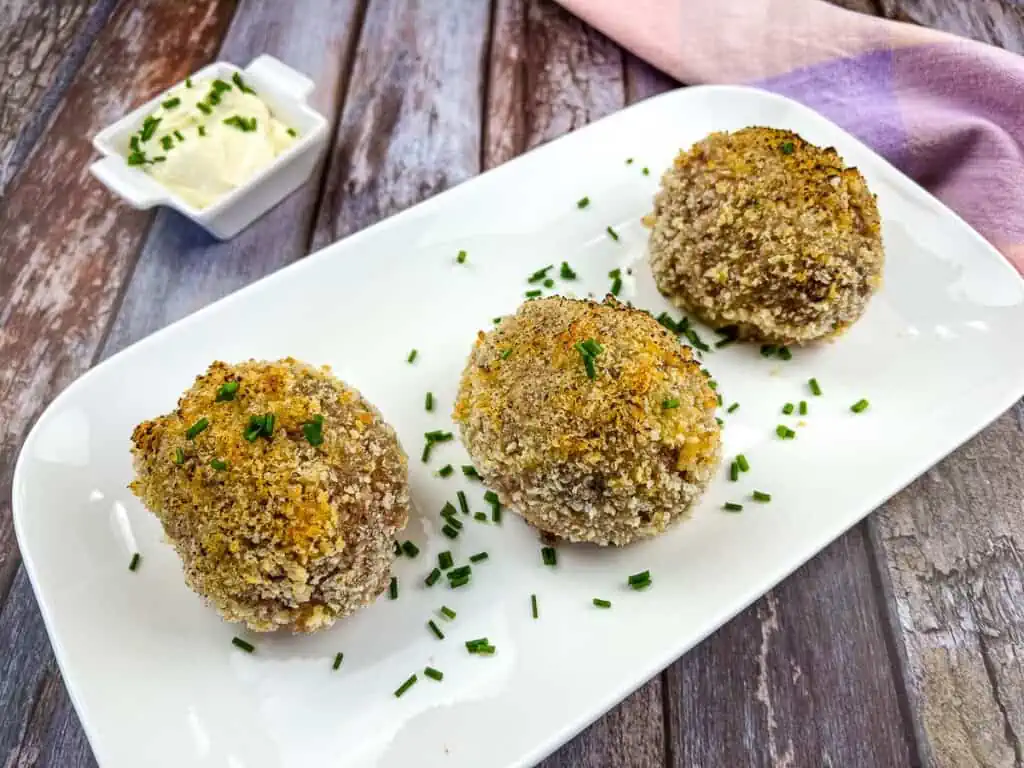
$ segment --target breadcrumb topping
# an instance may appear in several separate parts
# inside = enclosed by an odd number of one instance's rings
[[[860,317],[872,293],[880,287],[884,258],[876,200],[857,168],[847,168],[833,148],[819,149],[791,131],[754,127],[731,133],[713,133],[676,158],[672,167],[663,176],[652,214],[644,220],[651,227],[650,260],[659,290],[675,304],[714,327],[736,325],[741,336],[771,343],[800,343],[841,333]]]
[[[136,426],[132,436],[136,478],[129,487],[161,521],[166,535],[183,561],[186,582],[231,621],[242,622],[257,632],[286,627],[306,632],[325,627],[375,598],[388,585],[395,534],[406,526],[409,502],[406,458],[391,427],[359,393],[336,379],[331,373],[289,358],[275,362],[250,361],[235,365],[215,361],[180,398],[176,411]],[[251,419],[273,414],[273,432],[252,437]],[[303,428],[322,415],[322,442],[313,446]],[[226,382],[238,382],[230,400],[218,395]],[[204,418],[209,425],[189,438],[189,428]]]
[[[631,309],[608,296],[603,304],[555,297],[528,301],[488,333],[481,332],[463,374],[453,416],[476,469],[502,501],[543,532],[574,541],[620,544],[664,531],[671,521],[682,516],[708,483],[718,458],[720,434],[714,414],[717,400],[689,349],[645,312]],[[591,339],[601,348],[593,358],[594,378],[589,377],[580,347]]]

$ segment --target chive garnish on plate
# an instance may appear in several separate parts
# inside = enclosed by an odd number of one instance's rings
[[[727,511],[736,512],[741,511],[744,505],[732,502],[727,502],[723,505],[723,509]]]
[[[740,470],[737,462],[733,461],[730,465],[729,475],[731,481],[736,482],[739,478],[739,474]]]
[[[732,413],[736,411],[740,406],[739,402],[731,404],[727,410],[727,413]]]
[[[338,652],[335,657],[332,666],[332,670],[337,671],[340,667],[344,657],[344,653]]]
[[[443,478],[452,475],[454,471],[452,465],[448,464],[441,468],[438,472],[439,476]]]
[[[447,517],[453,515],[455,515],[457,511],[450,501],[445,503],[445,504],[440,513],[442,517]]]
[[[425,410],[429,412],[433,411],[434,401],[433,393],[428,391],[425,396],[424,403]]]
[[[232,644],[238,648],[250,654],[255,651],[255,646],[247,641],[236,636],[232,638]]]
[[[428,620],[428,626],[436,637],[442,641],[445,637],[444,633],[440,629],[434,620]]]
[[[185,460],[185,456],[184,451],[181,447],[177,447],[175,453],[175,463],[178,465],[182,465]]]
[[[611,608],[612,605],[610,601],[604,599],[598,598],[593,598],[592,602],[594,606],[601,608]]]
[[[218,389],[216,397],[216,402],[230,401],[234,400],[236,394],[240,386],[238,381],[232,380],[224,382]]]
[[[213,458],[209,463],[211,467],[215,470],[220,471],[225,471],[228,467],[228,462],[224,460],[217,458]]]
[[[402,543],[402,548],[405,555],[411,558],[415,558],[419,553],[419,549],[411,540],[407,540]]]
[[[431,587],[439,580],[442,574],[441,570],[438,568],[434,568],[430,573],[424,580],[425,586]]]
[[[679,407],[680,403],[679,399],[673,398],[669,398],[664,400],[663,399],[662,408],[665,410],[675,409]]]
[[[800,401],[799,406],[799,415],[808,415],[808,406],[806,401]]]
[[[390,580],[389,587],[389,598],[392,600],[397,600],[399,596],[399,583],[398,578],[393,576]]]
[[[454,620],[456,617],[456,612],[446,606],[442,606],[440,609],[440,613],[448,620]]]
[[[475,512],[474,515],[474,519],[480,522],[487,522],[488,518],[485,512]]]
[[[742,454],[738,454],[736,458],[736,463],[739,469],[743,472],[749,471],[750,467],[749,463],[746,457]]]
[[[315,446],[320,446],[323,442],[323,424],[324,420],[322,414],[316,414],[310,421],[303,424],[302,429],[303,434],[309,444]]]
[[[818,396],[822,396],[822,390],[819,383],[816,378],[811,378],[808,382],[809,388],[813,395]]]
[[[794,411],[794,405],[791,403],[786,403],[781,409],[783,414],[787,415],[791,415]]]
[[[784,425],[778,425],[776,429],[776,434],[782,439],[794,439],[796,435],[795,431]]]
[[[471,479],[481,480],[481,478],[474,466],[470,465],[463,465],[461,467],[463,475]]]
[[[645,167],[642,170],[642,174],[646,176],[649,175],[649,168]]]
[[[753,500],[764,503],[771,501],[771,494],[763,492],[755,489],[752,493]]]
[[[135,572],[137,569],[141,559],[140,553],[135,552],[132,557],[129,564],[129,571]]]
[[[580,209],[586,208],[589,205],[590,201],[589,197],[585,196],[577,201],[577,207]]]
[[[540,289],[535,289],[524,292],[524,296],[527,298],[533,298],[540,297],[544,292]]]
[[[559,275],[562,280],[573,280],[577,278],[577,273],[569,266],[567,262],[562,261]]]
[[[553,267],[553,265],[549,265],[536,271],[529,276],[527,282],[531,284],[540,282],[546,278],[547,274]]]
[[[458,264],[464,264],[467,259],[467,252],[464,250],[460,250],[457,255],[456,260]]]
[[[606,231],[611,238],[616,241],[620,239],[618,234],[611,226],[607,226]]]
[[[417,682],[417,675],[414,674],[404,682],[399,688],[394,691],[394,696],[397,698],[401,697],[408,689]]]
[[[869,407],[869,401],[865,399],[862,399],[857,402],[851,406],[851,411],[855,413],[861,413]]]
[[[443,680],[443,674],[440,670],[427,666],[424,670],[424,675],[429,678],[439,682]]]
[[[459,490],[457,494],[458,501],[461,512],[465,515],[469,515],[470,511],[466,495],[463,491]]]
[[[471,563],[475,563],[487,560],[489,556],[487,552],[483,551],[473,555],[469,558]]]
[[[554,547],[543,547],[541,550],[543,564],[549,566],[557,566],[557,553]]]
[[[438,554],[438,561],[439,567],[443,570],[447,570],[453,566],[454,560],[451,552],[447,550]]]
[[[454,539],[458,537],[459,533],[457,530],[450,525],[445,525],[442,529],[442,533],[450,539]]]
[[[534,619],[539,619],[539,614],[537,598],[536,594],[531,594],[531,612]]]
[[[407,359],[407,363],[413,363],[418,355],[418,350],[414,348],[408,353]]]

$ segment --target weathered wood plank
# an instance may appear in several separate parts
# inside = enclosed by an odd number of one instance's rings
[[[480,130],[490,4],[474,0],[421,0],[405,3],[371,0],[367,12],[316,222],[313,244],[317,249],[417,203],[480,172]]]
[[[621,51],[611,42],[546,0],[498,0],[495,10],[491,50],[483,165],[490,169],[531,148],[621,108],[626,102],[626,81]],[[663,688],[659,675],[541,764],[545,768],[615,766],[625,768],[661,768],[665,763]],[[639,61],[635,66],[638,98],[657,89],[655,73]]]
[[[70,0],[58,3],[41,3],[30,0],[12,0],[0,6],[0,196],[26,159],[74,74],[82,63],[89,48],[113,9],[116,0]]]
[[[673,766],[731,765],[756,766],[903,766],[916,763],[899,704],[863,534],[859,528],[848,533],[668,670],[669,731]]]
[[[150,0],[120,7],[91,49],[57,111],[51,127],[0,205],[0,359],[5,363],[0,369],[0,597],[6,595],[18,561],[10,514],[10,484],[15,456],[29,425],[46,402],[91,364],[132,266],[138,244],[151,218],[148,214],[126,210],[89,176],[87,167],[92,154],[90,136],[136,104],[210,58],[233,9],[233,2],[217,0],[201,3]],[[144,57],[148,66],[125,66]]]
[[[1024,514],[1024,404],[1022,400],[1009,413],[906,489],[869,520],[869,528],[888,600],[889,619],[896,632],[910,705],[917,717],[917,735],[923,756],[939,768],[1020,767],[1024,762]]]
[[[103,358],[165,325],[305,254],[321,182],[318,172],[306,184],[266,216],[228,243],[216,242],[174,211],[162,210],[156,216],[101,354]],[[242,3],[232,21],[218,57],[243,64],[261,53],[270,53],[311,76],[318,86],[313,98],[316,108],[332,118],[338,113],[342,82],[346,79],[351,50],[358,33],[360,0],[300,0],[285,4]],[[10,714],[22,717],[31,710],[23,741],[13,751],[29,760],[38,755],[46,764],[71,768],[95,764],[52,657],[28,583],[20,577],[12,590],[5,610],[24,628],[12,641],[38,648],[38,658],[4,671],[4,686],[40,692],[34,703],[14,702]],[[0,659],[8,653],[8,646],[0,638]]]
[[[1018,53],[1024,52],[1024,6],[1013,0],[922,0],[879,0],[879,4],[887,17],[910,22],[978,40]]]

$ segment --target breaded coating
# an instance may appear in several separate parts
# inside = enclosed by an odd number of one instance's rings
[[[670,301],[714,327],[737,326],[740,337],[780,344],[801,343],[841,333],[861,316],[872,293],[881,286],[884,256],[876,201],[857,168],[846,168],[834,148],[820,149],[788,131],[753,126],[733,133],[714,133],[679,155],[662,178],[652,214],[644,220],[651,227],[650,262],[659,289]]]
[[[235,365],[216,361],[181,397],[176,411],[136,426],[132,438],[136,478],[129,487],[161,521],[167,537],[183,560],[185,581],[230,621],[243,623],[256,632],[285,628],[308,633],[329,625],[371,601],[388,586],[396,533],[407,524],[409,501],[407,459],[393,430],[361,395],[329,372],[289,358],[274,362],[250,361]]]
[[[710,480],[719,457],[720,430],[715,418],[716,397],[690,350],[646,313],[626,307],[609,296],[604,303],[553,297],[528,301],[488,333],[481,332],[464,370],[453,416],[476,469],[501,500],[541,531],[568,540],[620,545],[662,532],[675,519],[683,517]],[[590,378],[580,344],[601,350],[592,359],[594,378]]]

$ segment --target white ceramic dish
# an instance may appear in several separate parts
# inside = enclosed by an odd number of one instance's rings
[[[303,183],[312,172],[325,145],[328,121],[307,104],[315,85],[309,78],[268,55],[262,55],[251,62],[244,70],[225,62],[216,62],[193,74],[191,78],[218,77],[228,81],[238,71],[269,106],[276,117],[298,132],[299,138],[270,165],[208,207],[197,209],[159,183],[150,175],[126,162],[129,139],[166,96],[166,91],[94,136],[93,145],[104,157],[90,165],[90,170],[97,179],[135,208],[146,209],[159,205],[171,207],[197,223],[219,239],[228,239],[246,227]]]
[[[14,512],[19,541],[65,680],[103,768],[359,766],[472,768],[530,766],[740,610],[1013,403],[1024,390],[1024,357],[1014,354],[1024,322],[1024,285],[1012,268],[961,220],[858,142],[810,110],[777,96],[738,88],[691,88],[646,101],[563,138],[310,257],[148,338],[89,372],[52,403],[25,443],[14,478]],[[753,467],[738,483],[716,480],[694,517],[656,540],[619,550],[563,546],[556,569],[542,567],[537,537],[510,513],[501,528],[470,521],[454,544],[440,535],[438,510],[463,487],[479,511],[484,489],[460,477],[436,478],[433,469],[466,461],[456,442],[437,447],[429,468],[418,461],[424,431],[450,426],[447,415],[473,335],[522,301],[526,276],[542,265],[568,260],[580,274],[576,292],[605,293],[611,267],[633,267],[622,296],[657,312],[665,308],[644,265],[646,234],[638,222],[674,152],[712,131],[753,124],[789,127],[817,144],[831,144],[863,171],[879,198],[888,253],[886,284],[859,324],[838,342],[796,352],[792,362],[766,360],[753,346],[730,346],[705,358],[728,403],[743,404],[725,420],[725,455],[745,452]],[[213,359],[274,358],[287,355],[332,366],[373,400],[396,426],[410,456],[415,507],[408,533],[423,552],[397,564],[401,593],[314,637],[256,637],[257,652],[249,657],[230,645],[239,628],[222,623],[182,582],[179,564],[153,519],[130,494],[129,433],[136,422],[172,408],[180,391]],[[492,553],[467,589],[422,586],[439,552],[450,547],[460,562],[481,549]],[[776,439],[781,404],[805,398],[811,410],[794,441]],[[749,504],[741,515],[719,511],[724,500],[743,500],[755,487],[774,494],[770,505]],[[428,663],[445,671],[442,684],[423,678],[399,700],[391,692]],[[459,613],[440,642],[424,626],[443,603]],[[499,648],[491,658],[468,656],[462,642],[484,635]],[[629,592],[624,579],[642,569],[651,569],[655,586],[646,592]],[[825,395],[811,398],[804,382],[817,376]],[[136,574],[126,568],[136,548],[145,558]],[[434,414],[422,409],[427,389],[438,398]],[[853,415],[850,404],[869,397],[870,411]],[[531,619],[529,594],[539,595],[540,620]],[[592,607],[593,596],[613,600],[611,611]],[[341,671],[330,671],[335,652],[346,653]],[[607,224],[618,228],[619,243],[604,234]],[[466,265],[454,263],[460,248],[469,251]],[[580,211],[575,201],[586,194],[592,204]]]

